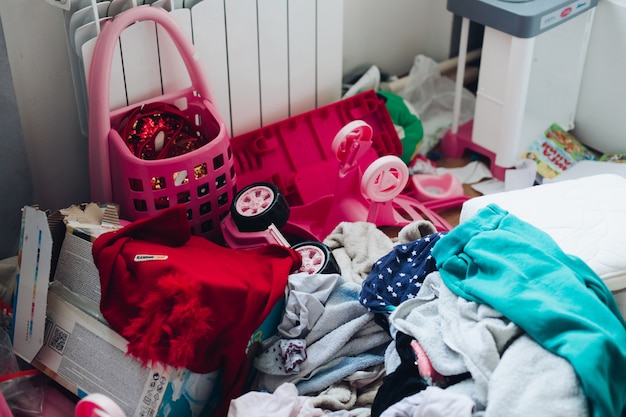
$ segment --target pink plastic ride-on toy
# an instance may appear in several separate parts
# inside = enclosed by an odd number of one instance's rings
[[[372,128],[363,120],[355,120],[345,125],[336,135],[331,144],[332,149],[339,162],[338,176],[333,194],[323,196],[308,204],[292,207],[290,217],[282,232],[314,239],[323,240],[341,222],[351,222],[366,221],[379,226],[404,226],[414,221],[429,219],[438,230],[449,230],[450,226],[444,219],[415,199],[402,193],[405,189],[410,176],[408,167],[398,156],[392,155],[381,156],[375,160],[363,171],[358,163],[359,159],[366,154],[372,145]]]
[[[362,173],[357,161],[371,148],[372,128],[363,120],[356,120],[345,125],[336,135],[330,146],[340,162],[337,181],[334,194],[323,196],[306,205],[289,207],[279,188],[274,184],[267,182],[254,183],[245,187],[234,197],[229,215],[221,222],[222,234],[227,245],[231,247],[249,247],[272,243],[291,246],[285,235],[297,238],[298,242],[293,247],[303,254],[303,269],[311,272],[339,269],[328,247],[320,242],[343,221],[350,222],[366,221],[381,226],[404,226],[413,221],[423,219],[424,213],[439,230],[449,230],[449,225],[437,215],[412,198],[401,194],[409,179],[409,169],[398,156],[387,155],[377,159]]]

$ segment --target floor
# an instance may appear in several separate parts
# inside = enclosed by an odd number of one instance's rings
[[[438,210],[435,212],[453,227],[455,227],[459,224],[459,220],[461,209],[461,205],[446,209]],[[437,160],[436,164],[438,167],[455,168],[464,166],[471,162],[471,158],[445,158]],[[395,227],[387,226],[380,229],[392,238],[396,237],[402,227]],[[470,184],[464,184],[463,187],[465,196],[466,196],[471,198],[482,195],[473,189]]]

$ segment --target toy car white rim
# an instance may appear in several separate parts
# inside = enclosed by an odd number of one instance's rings
[[[302,265],[298,272],[307,272],[308,274],[312,274],[317,273],[323,269],[327,262],[326,255],[319,247],[312,245],[303,245],[296,248],[297,252],[301,254],[302,260]]]
[[[309,274],[332,274],[330,273],[340,274],[341,270],[329,247],[324,243],[317,241],[305,241],[293,245],[292,248],[301,255],[302,261],[302,265],[298,272],[305,272]]]
[[[250,188],[242,193],[236,201],[236,210],[241,216],[250,217],[256,216],[266,211],[271,206],[275,199],[275,195],[272,189],[263,185],[259,185]]]
[[[290,214],[290,210],[287,202],[280,190],[275,184],[263,182],[259,182],[248,185],[236,194],[230,208],[230,214],[235,225],[240,232],[256,232],[265,230],[272,224],[278,229],[282,228],[287,222]]]

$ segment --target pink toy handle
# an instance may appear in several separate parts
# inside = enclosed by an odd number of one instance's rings
[[[91,63],[88,82],[89,100],[89,158],[91,193],[93,201],[105,203],[112,202],[113,196],[110,175],[101,175],[110,171],[110,160],[108,140],[108,133],[111,129],[110,108],[110,85],[111,69],[117,41],[123,30],[138,21],[154,21],[166,30],[180,53],[190,77],[192,85],[191,89],[197,92],[201,98],[214,103],[210,88],[208,79],[199,61],[199,57],[195,48],[185,33],[165,9],[147,5],[130,8],[105,23],[97,39]]]
[[[124,412],[117,403],[107,396],[97,393],[92,393],[80,400],[76,405],[74,417],[126,417]]]
[[[13,417],[13,414],[2,392],[0,392],[0,415],[4,417]]]

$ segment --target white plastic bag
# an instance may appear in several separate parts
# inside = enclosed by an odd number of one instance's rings
[[[0,365],[0,392],[6,401],[9,408],[13,414],[39,416],[43,412],[44,392],[47,383],[46,376],[36,369],[20,370],[19,365],[13,351],[11,342],[9,336],[4,330],[0,329],[0,357],[2,361]]]
[[[424,130],[424,137],[420,144],[419,153],[425,155],[435,147],[452,124],[455,89],[455,81],[440,74],[437,61],[423,55],[416,55],[404,88],[398,94],[413,105],[420,117]],[[459,123],[463,124],[473,118],[475,105],[475,97],[473,93],[464,88],[462,92],[461,109]]]

